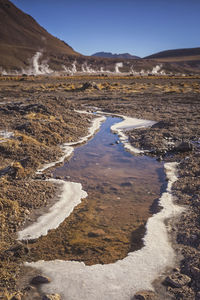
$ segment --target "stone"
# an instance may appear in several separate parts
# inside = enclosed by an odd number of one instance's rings
[[[21,300],[22,299],[20,295],[16,295],[12,297],[11,300]]]
[[[21,300],[23,295],[21,292],[17,292],[14,296],[11,296],[13,297],[8,299],[12,300]]]
[[[39,276],[35,276],[34,279],[33,277],[30,283],[36,285],[49,283],[51,280],[47,277],[41,275],[37,275]]]
[[[175,288],[179,288],[184,286],[188,284],[189,282],[190,284],[191,279],[190,277],[184,274],[178,273],[180,272],[176,272],[166,277],[165,282],[166,284],[171,286]]]
[[[200,298],[200,292],[199,290],[196,294],[196,299],[199,300]]]
[[[105,231],[101,229],[97,229],[95,230],[94,230],[88,233],[88,236],[91,237],[97,237],[105,235]]]
[[[154,292],[150,291],[142,291],[137,293],[136,293],[132,300],[158,300],[158,298]]]
[[[184,142],[180,142],[175,145],[174,150],[178,152],[187,152],[192,151],[194,150],[194,146],[189,142],[185,141],[186,142],[182,141]]]
[[[27,254],[29,251],[28,247],[21,242],[19,241],[17,241],[15,245],[6,251],[12,252],[15,257],[21,257],[23,255]]]
[[[94,82],[87,82],[83,84],[81,88],[82,91],[83,89],[83,91],[87,89],[93,88],[99,90],[100,90],[100,89],[99,85]]]

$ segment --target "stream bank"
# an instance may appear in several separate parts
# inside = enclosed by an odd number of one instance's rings
[[[19,136],[20,146],[17,150],[18,143],[12,140],[12,149],[9,142],[6,147],[1,148],[1,168],[12,171],[1,179],[1,199],[5,211],[2,224],[4,224],[1,247],[1,285],[3,289],[15,290],[15,282],[19,263],[22,261],[24,247],[17,245],[11,237],[17,231],[19,222],[23,222],[25,213],[27,217],[32,208],[44,205],[56,192],[50,183],[39,182],[35,183],[29,179],[28,174],[33,173],[38,167],[38,162],[43,163],[49,159],[54,160],[52,154],[59,155],[59,150],[52,151],[52,137],[59,138],[61,143],[76,135],[83,135],[79,131],[87,128],[89,123],[86,119],[72,114],[73,108],[80,109],[82,104],[95,105],[110,112],[142,118],[166,121],[171,126],[170,130],[166,123],[159,129],[160,135],[158,141],[166,136],[166,131],[170,131],[172,138],[178,136],[179,142],[183,139],[191,141],[198,141],[199,135],[199,78],[188,78],[117,78],[70,78],[66,83],[66,78],[43,78],[39,77],[20,81],[16,79],[1,82],[1,103],[5,103],[0,111],[1,117],[1,127],[13,132],[17,126],[28,121],[30,125],[23,127]],[[180,175],[181,183],[177,189],[177,198],[180,204],[189,204],[190,217],[187,215],[183,217],[183,233],[180,226],[175,233],[175,239],[181,252],[185,255],[181,265],[181,273],[190,276],[192,281],[181,288],[169,287],[173,299],[193,299],[198,296],[198,270],[199,253],[197,240],[194,239],[193,231],[198,238],[199,223],[198,218],[198,206],[199,192],[198,188],[199,172],[199,158],[198,151],[194,149],[188,152],[177,154],[174,160],[180,162]],[[102,90],[86,90],[78,92],[71,89],[69,84],[80,85],[87,80],[94,80],[102,84]],[[51,134],[52,130],[59,131],[59,137]],[[178,238],[179,230],[182,236],[187,231],[185,238]],[[21,163],[23,170],[18,164],[11,165],[12,161]],[[37,192],[43,189],[45,184],[45,195]],[[49,116],[45,122],[41,115]],[[33,137],[35,142],[31,145],[32,140],[25,137]],[[185,156],[190,158],[185,160],[181,161]],[[67,125],[62,132],[63,124]],[[42,132],[44,125],[47,130]],[[153,132],[151,139],[155,140]],[[47,150],[51,144],[51,151]],[[27,150],[31,149],[27,157]],[[56,126],[59,120],[60,127]],[[64,123],[60,122],[62,116]],[[194,273],[193,266],[197,268]],[[143,136],[143,141],[147,138]]]

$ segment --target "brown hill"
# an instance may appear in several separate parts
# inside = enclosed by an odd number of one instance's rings
[[[68,45],[64,42],[55,37],[50,34],[43,28],[30,16],[26,14],[19,9],[8,0],[0,0],[0,67],[7,69],[18,69],[21,67],[26,67],[30,62],[30,60],[37,51],[43,51],[45,58],[51,58],[52,61],[56,61],[56,57],[61,55],[68,56],[76,56],[81,55],[76,52]]]
[[[133,72],[150,71],[158,64],[158,60],[162,61],[162,70],[179,73],[187,72],[199,72],[199,65],[196,61],[187,63],[168,63],[166,61],[173,62],[173,57],[178,59],[179,55],[174,54],[166,55],[169,51],[165,51],[163,56],[155,55],[149,59],[145,59],[115,58],[109,58],[90,56],[84,56],[74,51],[69,45],[50,34],[43,28],[30,16],[26,14],[19,9],[8,0],[0,0],[0,74],[4,74],[4,69],[9,74],[16,70],[28,74],[46,74],[52,71],[62,71],[64,70],[70,74],[78,72],[92,73],[97,72],[104,72],[109,71],[118,73],[123,72]],[[196,57],[196,52],[191,54]],[[173,51],[181,51],[179,50],[170,50]]]
[[[176,49],[159,52],[149,56],[148,56],[143,59],[154,59],[161,62],[189,62],[200,61],[200,48],[187,48],[185,49]]]

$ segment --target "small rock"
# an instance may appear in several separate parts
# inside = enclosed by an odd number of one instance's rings
[[[35,276],[34,279],[33,277],[30,283],[36,285],[48,283],[51,281],[49,278],[41,275],[37,275],[39,276]]]
[[[127,181],[128,182],[124,182],[120,184],[122,187],[128,187],[132,186],[132,183]]]
[[[28,253],[29,251],[28,247],[21,242],[19,241],[17,241],[15,245],[6,251],[12,252],[15,257],[21,257],[23,255]]]
[[[190,142],[188,142],[185,141],[181,142],[175,145],[174,150],[180,152],[186,152],[193,151],[194,149],[193,143],[192,145]]]
[[[165,280],[165,283],[173,287],[178,288],[182,287],[188,284],[189,282],[190,284],[191,278],[189,276],[179,273],[180,272],[176,272],[171,275],[167,276]]]
[[[29,285],[25,287],[24,290],[26,292],[36,292],[37,290],[37,288],[33,286]]]
[[[21,300],[23,295],[21,292],[18,292],[13,296],[12,297],[10,300]]]
[[[151,291],[144,291],[136,293],[133,299],[131,300],[158,300],[158,299],[155,293]]]
[[[196,295],[196,299],[199,300],[200,298],[200,291],[198,291]]]
[[[35,177],[36,180],[45,180],[46,178],[47,177],[43,174],[37,174]]]
[[[55,179],[63,180],[62,179],[64,178],[61,176],[56,176]]]
[[[105,235],[105,231],[101,229],[96,229],[98,230],[94,230],[88,233],[88,236],[91,237],[98,237],[104,235]]]
[[[27,209],[25,209],[24,212],[27,216],[28,215],[30,214],[30,211]]]

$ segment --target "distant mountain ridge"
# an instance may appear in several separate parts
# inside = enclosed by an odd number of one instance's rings
[[[160,63],[164,69],[173,72],[173,71],[181,73],[186,72],[200,72],[200,48],[180,49],[164,51],[147,57],[142,59],[129,53],[115,54],[108,52],[100,52],[96,53],[91,56],[85,56],[75,51],[66,43],[55,37],[49,33],[42,27],[29,15],[20,10],[9,0],[0,0],[0,74],[23,74],[32,75],[49,74],[55,72],[68,72],[70,75],[78,72],[86,73],[105,72],[141,72],[141,70],[151,70]]]
[[[155,59],[161,61],[171,62],[186,61],[196,61],[200,60],[200,47],[196,47],[198,48],[191,48],[175,49],[163,51],[153,54],[144,58],[145,59]]]
[[[115,58],[130,59],[139,59],[140,57],[132,55],[128,53],[116,54],[114,54],[110,52],[97,52],[97,53],[90,55],[92,56],[106,58]]]

